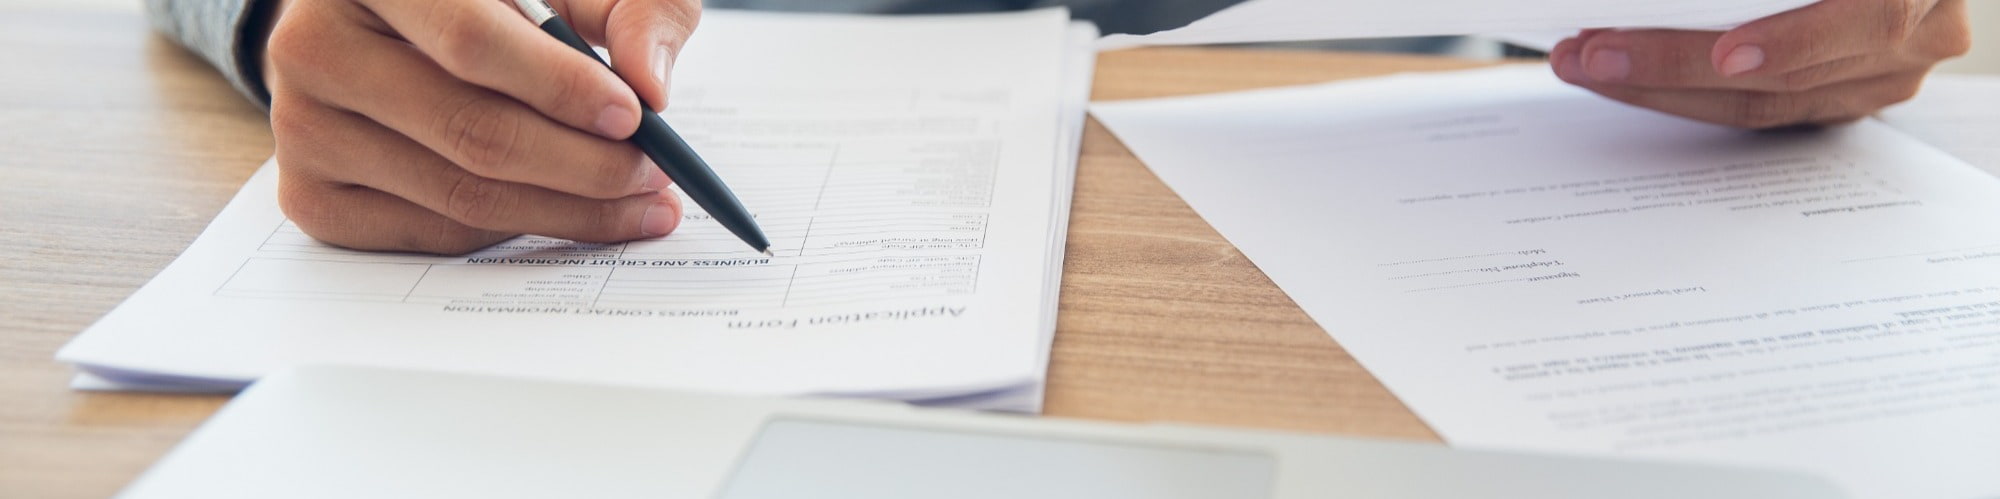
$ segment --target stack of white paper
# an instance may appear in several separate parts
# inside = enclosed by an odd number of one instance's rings
[[[2000,182],[2000,180],[1875,121],[1806,133],[1755,133],[1696,123],[1613,102],[1563,84],[1541,67],[1513,67],[1209,96],[1100,104],[1092,111],[1144,161],[1450,443],[1458,445],[1580,453],[1606,453],[1790,468],[1822,473],[1864,498],[1967,498],[2000,495]]]
[[[1063,10],[980,16],[886,18],[709,12],[678,64],[674,105],[666,117],[717,167],[772,237],[777,258],[754,255],[692,205],[680,232],[659,240],[597,246],[528,236],[462,258],[359,253],[316,243],[283,218],[275,201],[276,169],[267,164],[179,260],[58,354],[84,371],[79,386],[155,390],[230,390],[292,364],[339,364],[416,368],[760,394],[860,396],[1017,411],[1038,411],[1052,333],[1071,189],[1094,59],[1094,28],[1072,25]]]
[[[1107,36],[1099,46],[1108,50],[1138,46],[1268,42],[1393,37],[1464,35],[1492,33],[1569,31],[1596,28],[1657,28],[1722,29],[1810,4],[1818,0],[1672,0],[1650,1],[1616,0],[1394,0],[1250,0],[1196,21],[1185,27],[1144,35],[1122,34]]]

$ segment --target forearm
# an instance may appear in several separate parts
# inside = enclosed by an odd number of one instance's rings
[[[269,96],[261,81],[258,57],[262,47],[261,8],[270,0],[145,0],[149,18],[156,29],[202,57],[215,67],[242,93],[261,105],[268,105]]]

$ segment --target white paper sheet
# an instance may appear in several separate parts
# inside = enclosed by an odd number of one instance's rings
[[[1810,4],[1817,0],[1676,0],[1654,1],[1608,0],[1250,0],[1179,28],[1146,35],[1117,34],[1105,37],[1099,47],[1107,50],[1148,45],[1181,45],[1421,36],[1462,35],[1509,32],[1570,31],[1592,28],[1660,28],[1715,29],[1729,27]]]
[[[773,238],[776,259],[752,254],[692,205],[679,232],[659,240],[597,246],[527,236],[465,257],[370,254],[330,248],[303,235],[276,209],[276,168],[266,165],[182,258],[58,354],[96,376],[79,379],[81,388],[231,389],[273,370],[302,363],[395,366],[750,393],[850,395],[1037,411],[1054,317],[1068,204],[1090,75],[1094,29],[1072,26],[1062,10],[984,16],[888,18],[711,12],[678,64],[675,103],[666,116],[719,170]]]
[[[1919,95],[1909,102],[1884,110],[1879,116],[1882,121],[1923,141],[1946,151],[1996,176],[2000,176],[2000,76],[1984,75],[1934,74],[1928,79]]]
[[[1467,446],[1640,456],[1795,468],[1825,474],[1864,499],[1967,498],[2000,495],[2000,183],[1999,180],[1874,121],[1817,133],[1759,134],[1704,125],[1618,104],[1562,84],[1539,65],[1190,98],[1096,104],[1092,111],[1130,148],[1451,444]]]

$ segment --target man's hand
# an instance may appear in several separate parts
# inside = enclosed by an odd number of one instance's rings
[[[1970,47],[1970,31],[1963,0],[1824,0],[1815,4],[1759,20],[1725,33],[1663,30],[1627,31],[1592,30],[1558,44],[1551,52],[1551,63],[1560,78],[1618,101],[1707,122],[1756,129],[1808,124],[1832,124],[1856,120],[1915,95],[1927,73],[1940,61],[1966,53]]]
[[[655,110],[666,106],[669,68],[699,18],[699,0],[555,0],[550,3],[589,41],[609,48],[616,73],[540,31],[508,2],[493,0],[311,0],[279,4],[264,53],[263,73],[272,97],[271,117],[281,172],[280,200],[286,214],[309,235],[332,244],[359,249],[455,254],[472,251],[524,233],[599,243],[662,236],[677,227],[682,213],[679,199],[666,190],[671,181],[624,139],[636,131],[644,107],[634,90]]]

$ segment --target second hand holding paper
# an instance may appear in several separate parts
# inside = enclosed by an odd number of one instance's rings
[[[1802,469],[1834,478],[1862,498],[1960,498],[2000,494],[2000,383],[2000,205],[1999,180],[1872,120],[1820,133],[1758,134],[1691,122],[1617,104],[1560,83],[1540,67],[1518,67],[1219,95],[1093,105],[1092,113],[1443,437],[1456,445],[1589,453],[1609,452]]]

